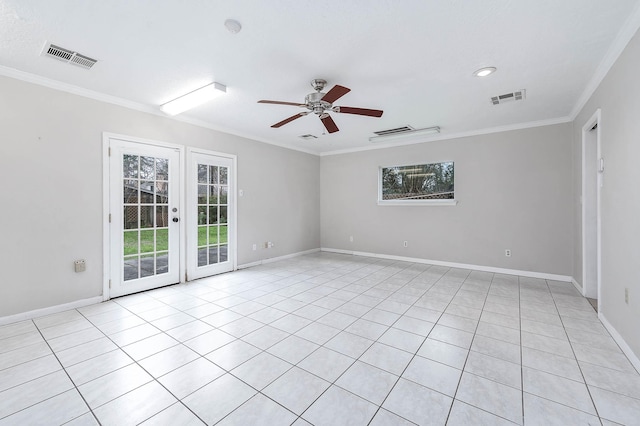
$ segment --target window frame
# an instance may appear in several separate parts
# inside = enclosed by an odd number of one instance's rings
[[[377,205],[382,206],[453,206],[457,205],[458,201],[455,194],[455,161],[451,160],[452,161],[441,161],[425,162],[397,165],[398,164],[381,166],[378,167],[378,186]],[[437,164],[440,163],[454,163],[454,198],[452,199],[413,200],[383,200],[383,184],[382,180],[383,174],[383,169],[395,167],[411,167],[429,164]]]

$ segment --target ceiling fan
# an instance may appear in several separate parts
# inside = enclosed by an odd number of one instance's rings
[[[336,85],[326,93],[322,92],[327,82],[322,79],[315,79],[310,82],[316,92],[306,95],[305,99],[305,103],[300,103],[266,100],[259,100],[258,103],[296,106],[308,109],[308,111],[298,113],[271,126],[273,128],[278,128],[294,120],[307,115],[312,112],[318,115],[323,124],[329,133],[340,131],[328,112],[342,113],[378,117],[382,117],[383,111],[379,110],[351,107],[337,106],[332,104],[351,90],[343,86]]]

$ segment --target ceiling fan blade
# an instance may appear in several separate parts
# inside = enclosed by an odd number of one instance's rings
[[[289,102],[278,101],[266,100],[259,100],[258,103],[272,104],[283,105],[297,106],[302,107],[306,107],[306,105],[304,104]]]
[[[376,117],[381,117],[383,113],[383,110],[378,110],[361,108],[349,107],[339,106],[341,107],[333,107],[333,111],[340,113],[343,113],[360,115]]]
[[[331,103],[335,102],[335,101],[343,96],[347,93],[350,92],[351,89],[339,85],[335,85],[330,91],[323,96],[322,100]]]
[[[323,124],[329,133],[333,133],[339,131],[339,130],[336,124],[329,114],[324,114],[320,116],[320,118]]]
[[[303,112],[294,115],[271,126],[273,128],[278,128],[294,120],[307,115],[310,112]]]

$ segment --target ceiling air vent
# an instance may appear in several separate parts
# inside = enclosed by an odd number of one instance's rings
[[[503,103],[513,101],[520,101],[525,99],[526,92],[525,88],[517,91],[491,97],[491,103],[494,105],[502,104]]]
[[[375,134],[379,136],[383,136],[400,133],[409,132],[414,130],[414,128],[410,126],[407,125],[402,127],[372,132]]]
[[[305,140],[308,140],[317,139],[317,136],[310,134],[306,134],[304,135],[300,135],[299,137]]]
[[[46,56],[87,69],[92,68],[98,61],[94,59],[62,47],[47,43],[42,52],[42,56]]]

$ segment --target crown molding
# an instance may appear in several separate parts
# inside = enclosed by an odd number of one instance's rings
[[[437,141],[463,138],[473,136],[483,135],[539,127],[547,126],[566,123],[573,121],[569,116],[564,117],[528,122],[469,131],[444,134],[440,134],[429,136],[408,136],[406,140],[400,140],[384,143],[375,143],[375,145],[358,147],[340,150],[319,153],[321,157],[381,149],[393,148],[395,147],[427,143]]]
[[[268,140],[220,126],[215,126],[201,120],[180,116],[170,116],[164,113],[154,106],[125,99],[101,93],[77,86],[0,65],[0,76],[4,76],[64,92],[110,104],[119,106],[176,121],[229,134],[247,139],[272,145],[287,149],[314,155],[319,155],[317,151],[310,150]]]
[[[571,112],[569,117],[573,122],[592,96],[633,37],[637,33],[640,26],[640,3],[639,3],[620,29],[616,37],[598,66],[594,74],[578,99]]]

